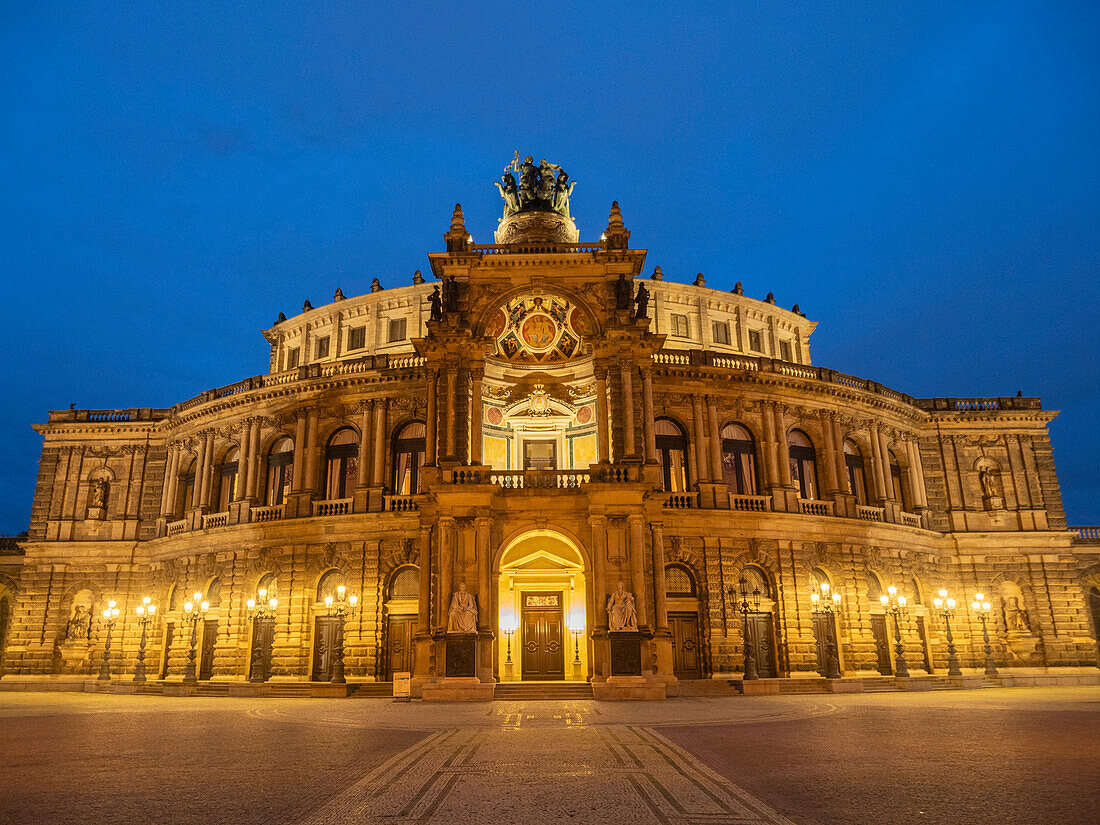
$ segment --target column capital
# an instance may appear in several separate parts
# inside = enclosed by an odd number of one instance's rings
[[[486,529],[490,529],[494,523],[494,518],[490,516],[478,516],[473,519],[474,527],[479,530]],[[441,521],[445,518],[450,518],[448,517],[441,517]]]
[[[646,517],[641,514],[629,514],[627,517],[627,522],[632,528],[644,524]]]
[[[591,528],[596,529],[606,527],[608,520],[607,516],[603,515],[590,515],[588,518],[588,523]]]
[[[451,527],[455,525],[456,521],[455,517],[449,516],[440,516],[436,519],[438,524],[443,527]]]

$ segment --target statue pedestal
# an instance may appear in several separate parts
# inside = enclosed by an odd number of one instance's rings
[[[446,654],[445,659],[445,676],[449,678],[456,677],[469,678],[477,676],[477,634],[470,634],[448,633],[445,638]]]
[[[610,666],[611,678],[622,676],[635,676],[641,678],[642,674],[641,665],[641,634],[637,631],[615,631],[608,634],[610,641]]]
[[[65,641],[59,645],[63,673],[73,673],[86,669],[92,650],[90,642],[86,640]]]

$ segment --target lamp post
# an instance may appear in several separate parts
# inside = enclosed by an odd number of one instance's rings
[[[971,606],[976,613],[982,625],[983,633],[985,661],[985,676],[997,676],[998,672],[993,655],[993,650],[990,642],[987,625],[991,610],[991,603],[985,600],[984,594],[977,592]]]
[[[579,637],[584,628],[576,618],[574,617],[570,627],[571,632],[574,637],[574,652],[575,654],[573,662],[574,666],[578,666],[582,663],[579,654]]]
[[[190,642],[187,663],[183,683],[197,683],[196,664],[197,626],[199,621],[206,613],[209,608],[209,603],[202,600],[202,593],[197,591],[193,595],[193,601],[184,602],[184,610],[183,621],[190,624]]]
[[[836,629],[833,615],[839,612],[841,597],[839,593],[833,592],[830,596],[830,585],[824,581],[820,585],[820,595],[816,592],[811,594],[812,612],[826,617],[826,637],[824,641],[826,652],[826,678],[832,679],[841,678],[838,656],[838,647],[835,637]]]
[[[895,672],[896,677],[910,677],[904,654],[904,648],[902,642],[900,626],[900,617],[906,613],[907,607],[907,598],[903,595],[898,595],[896,587],[891,585],[887,590],[887,594],[880,595],[880,601],[885,611],[894,617],[896,643],[895,648],[896,655]]]
[[[136,608],[137,620],[141,627],[141,635],[133,682],[144,683],[146,679],[145,661],[148,625],[154,620],[157,608],[152,602],[150,597],[145,596]]]
[[[98,681],[109,681],[111,677],[109,655],[110,657],[111,636],[112,630],[120,611],[115,600],[109,600],[106,607],[102,612],[103,621],[106,627],[106,635],[102,661],[100,671],[98,677]]]
[[[754,586],[750,592],[748,580],[743,575],[739,581],[739,591],[730,586],[729,591],[730,598],[734,601],[737,610],[742,613],[743,621],[744,680],[755,680],[760,678],[757,671],[754,647],[750,638],[748,618],[749,613],[759,611],[762,593],[759,588]]]
[[[260,588],[257,592],[257,599],[248,599],[246,603],[249,618],[253,621],[253,643],[249,682],[254,683],[263,683],[267,677],[264,661],[263,639],[260,635],[259,621],[275,618],[278,601],[275,597],[268,598],[268,592],[266,588]]]
[[[501,626],[506,635],[507,640],[506,655],[505,665],[509,665],[513,664],[511,656],[512,645],[512,637],[518,627],[514,616],[510,614],[501,619]]]
[[[332,684],[346,684],[344,661],[344,621],[354,610],[358,599],[357,595],[347,595],[345,585],[339,585],[336,589],[336,596],[330,595],[325,596],[325,605],[329,615],[338,618],[337,626],[334,656],[333,671],[331,679]]]
[[[933,599],[933,603],[943,619],[945,623],[948,654],[948,676],[961,676],[962,674],[953,638],[950,621],[955,615],[956,600],[948,597],[947,589],[940,589],[938,597]]]

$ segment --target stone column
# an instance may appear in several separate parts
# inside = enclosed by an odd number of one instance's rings
[[[372,429],[373,401],[364,401],[360,423],[360,433],[357,475],[357,487],[361,488],[369,486],[370,480],[370,463],[369,458]]]
[[[303,488],[303,480],[305,476],[306,454],[306,443],[307,421],[308,415],[306,410],[298,410],[295,429],[293,475],[291,486],[292,492],[301,492]]]
[[[372,486],[381,488],[384,484],[384,473],[385,465],[387,412],[385,399],[376,399],[374,406],[374,438]]]
[[[306,444],[304,468],[305,477],[303,481],[303,490],[322,496],[327,492],[324,488],[324,483],[318,484],[318,411],[310,408],[307,412],[306,431]]]
[[[210,502],[213,471],[214,437],[213,432],[206,432],[202,450],[202,468],[200,494],[200,506],[204,508],[208,507]]]
[[[832,426],[832,413],[827,413],[822,418],[822,427],[824,435],[824,459],[825,491],[828,495],[835,496],[840,490],[837,472],[837,447]]]
[[[437,395],[438,375],[438,370],[428,370],[426,423],[425,451],[425,466],[436,466],[437,461],[438,409]]]
[[[471,389],[470,404],[470,464],[478,466],[482,464],[483,441],[482,434],[483,406],[482,391],[483,370],[479,368],[470,370]]]
[[[886,498],[890,500],[894,500],[894,495],[892,479],[890,468],[890,461],[889,438],[884,428],[879,427],[880,451],[880,458],[882,463],[882,467]]]
[[[921,472],[919,454],[919,448],[915,439],[905,441],[907,453],[909,483],[912,494],[914,509],[921,510],[927,507],[926,493]]]
[[[594,569],[594,596],[595,614],[593,618],[593,627],[606,630],[608,623],[606,611],[607,584],[606,579],[606,568],[607,520],[605,516],[590,516],[588,520],[591,532],[593,565]]]
[[[647,603],[644,570],[644,518],[640,515],[630,515],[628,519],[629,528],[632,587],[636,603],[637,621],[639,628],[648,624],[646,607]]]
[[[446,418],[445,457],[452,459],[455,455],[457,408],[457,372],[454,366],[447,366],[446,371],[446,388],[448,412]]]
[[[166,509],[166,515],[175,516],[175,507],[178,494],[178,483],[180,467],[180,463],[183,458],[183,446],[178,444],[174,446],[173,460],[171,464],[169,479],[167,479],[168,485],[168,493]],[[184,502],[183,509],[186,509],[188,502]]]
[[[665,554],[663,542],[663,526],[660,522],[651,523],[653,564],[654,574],[654,615],[655,629],[659,631],[668,631],[667,601],[667,594],[665,578]]]
[[[162,517],[169,517],[175,499],[173,495],[179,457],[179,448],[175,444],[168,448],[166,455],[164,480],[162,487],[162,499],[160,513]]]
[[[652,380],[652,367],[647,367],[642,370],[643,388],[643,425],[646,463],[657,464],[657,459],[655,436],[655,419]]]
[[[833,434],[833,440],[835,447],[835,454],[834,456],[836,463],[835,471],[837,475],[839,491],[843,493],[847,492],[847,466],[843,450],[844,440],[840,428],[840,424],[837,416],[833,415],[829,420],[830,429]]]
[[[631,457],[636,456],[635,435],[634,404],[632,366],[622,366],[621,371],[621,376],[623,396],[623,410],[624,456]]]
[[[610,439],[607,394],[607,373],[606,368],[598,367],[596,371],[596,405],[598,461],[604,463],[610,461]]]
[[[774,408],[777,443],[777,458],[782,484],[786,487],[792,487],[793,483],[790,462],[789,444],[787,434],[787,428],[783,405],[775,404]]]
[[[869,427],[870,436],[872,473],[872,482],[874,487],[876,502],[881,505],[888,498],[883,473],[883,465],[881,453],[881,445],[879,437],[879,429],[877,423],[872,422]]]
[[[260,450],[261,432],[261,419],[255,418],[252,423],[251,432],[250,461],[251,466],[246,494],[246,497],[254,501],[257,497],[258,493],[261,462]]]
[[[714,397],[707,396],[707,409],[709,421],[710,437],[710,449],[709,454],[711,465],[711,480],[715,483],[720,483],[724,477],[722,458],[721,433],[716,401]]]
[[[453,555],[455,519],[451,517],[441,517],[438,521],[439,572],[438,591],[439,599],[437,627],[445,631],[449,617],[449,604],[453,583]]]
[[[770,488],[781,484],[777,463],[777,446],[773,410],[770,403],[764,403],[762,407],[762,415],[764,438],[764,465],[765,475],[764,484],[765,488]]]
[[[243,423],[240,438],[238,456],[238,471],[236,488],[234,492],[233,501],[238,501],[246,497],[246,491],[250,478],[251,446],[251,420],[247,420]]]
[[[484,517],[475,518],[475,536],[478,573],[479,629],[487,631],[493,626],[491,590],[491,534],[492,518]]]
[[[420,532],[419,573],[418,614],[417,633],[427,635],[431,629],[430,624],[431,564],[431,527],[427,525],[421,525]]]
[[[710,480],[707,465],[707,442],[704,423],[702,398],[693,394],[692,398],[693,414],[693,438],[695,449],[695,468],[697,485]]]

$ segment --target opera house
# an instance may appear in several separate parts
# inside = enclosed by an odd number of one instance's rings
[[[817,323],[768,299],[668,280],[634,247],[617,203],[600,238],[582,243],[569,211],[573,184],[557,165],[516,159],[498,184],[504,209],[492,244],[475,244],[458,205],[423,277],[315,306],[266,328],[267,370],[164,408],[50,411],[28,533],[0,579],[3,681],[83,676],[194,692],[340,684],[348,691],[409,673],[412,695],[438,699],[507,697],[513,682],[603,698],[654,698],[833,678],[995,678],[1028,673],[1096,674],[1100,604],[1100,533],[1067,527],[1048,429],[1054,414],[1033,397],[922,398],[813,363],[810,342]]]

